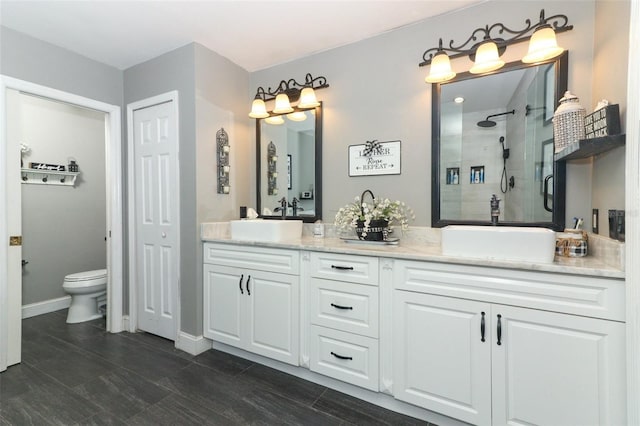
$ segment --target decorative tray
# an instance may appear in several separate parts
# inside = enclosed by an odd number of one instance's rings
[[[385,240],[381,241],[361,240],[356,237],[341,237],[341,240],[345,241],[346,243],[355,244],[378,245],[399,245],[399,238],[389,238]]]

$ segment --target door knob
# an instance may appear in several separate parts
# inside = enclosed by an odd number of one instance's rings
[[[162,232],[161,236],[163,237],[161,238],[166,238],[166,233],[164,232]]]

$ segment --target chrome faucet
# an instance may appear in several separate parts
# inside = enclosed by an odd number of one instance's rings
[[[293,212],[293,216],[297,216],[298,204],[299,200],[295,197],[294,197],[291,203],[292,205]]]
[[[285,197],[284,197],[280,200],[281,210],[281,217],[284,221],[286,218],[288,205],[287,201]]]
[[[501,200],[497,198],[495,194],[493,194],[491,200],[490,199],[491,213],[491,222],[493,226],[497,226],[498,224],[499,217],[500,211],[499,204]]]

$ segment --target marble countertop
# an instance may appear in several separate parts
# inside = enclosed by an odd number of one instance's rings
[[[331,235],[324,238],[317,238],[304,231],[301,240],[272,243],[274,242],[240,241],[231,239],[228,230],[222,222],[218,224],[202,224],[202,241],[238,245],[314,251],[358,255],[364,255],[399,259],[425,261],[487,267],[493,267],[589,276],[624,279],[625,275],[621,267],[616,267],[615,263],[607,262],[600,256],[588,256],[580,258],[556,257],[553,263],[547,264],[528,262],[454,257],[442,255],[439,240],[439,234],[433,234],[429,231],[418,238],[402,238],[397,245],[368,244],[359,242],[353,243]]]

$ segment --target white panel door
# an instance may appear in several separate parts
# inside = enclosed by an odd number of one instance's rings
[[[493,393],[493,425],[561,425],[565,426],[614,425],[627,425],[625,414],[625,323],[498,305],[493,305],[492,349]],[[497,344],[497,315],[501,315],[501,345]]]
[[[237,268],[216,265],[204,264],[203,278],[204,304],[204,336],[233,346],[243,348],[242,332],[243,320],[243,303],[245,302],[243,297],[246,293],[245,282],[247,275],[243,273]]]
[[[20,164],[18,160],[20,153],[21,116],[20,95],[19,91],[6,89],[6,101],[7,109],[6,113],[7,159],[6,165],[7,211],[7,229],[10,236],[22,236],[21,211],[21,199]],[[21,244],[8,246],[7,297],[6,301],[8,325],[6,366],[10,366],[21,362],[22,292],[22,249]]]
[[[394,394],[396,398],[476,425],[491,425],[491,379],[490,304],[480,302],[402,291],[394,291]],[[484,340],[483,335],[483,318],[484,322]]]
[[[250,270],[246,270],[245,283],[245,295],[248,310],[243,321],[247,321],[247,350],[281,361],[296,365],[298,365],[299,341],[299,276]]]
[[[179,260],[178,255],[178,237],[179,233],[178,210],[178,152],[177,119],[173,102],[167,102],[134,111],[133,116],[134,135],[135,203],[136,214],[135,229],[136,249],[135,247],[138,329],[172,340],[176,338],[175,318]]]

